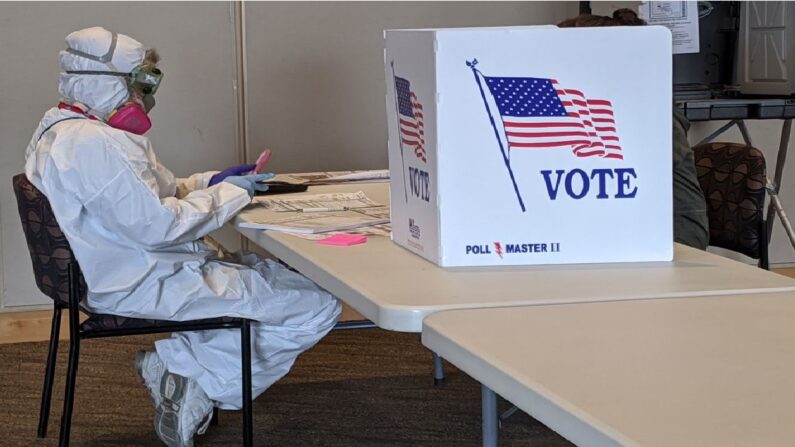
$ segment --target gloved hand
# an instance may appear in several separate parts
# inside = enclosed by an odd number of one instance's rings
[[[239,176],[244,175],[254,170],[256,166],[255,164],[247,164],[243,165],[230,167],[212,176],[208,184],[208,187],[219,183],[229,176]]]
[[[248,193],[250,197],[253,197],[257,191],[263,192],[268,190],[268,186],[262,183],[257,183],[265,181],[274,177],[274,173],[265,173],[261,174],[257,174],[242,176],[228,176],[223,181],[245,189]]]

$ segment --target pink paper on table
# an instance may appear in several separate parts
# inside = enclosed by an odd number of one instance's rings
[[[344,234],[337,234],[321,240],[315,241],[319,244],[329,245],[344,246],[349,246],[361,244],[366,243],[368,239],[367,236],[362,235]]]

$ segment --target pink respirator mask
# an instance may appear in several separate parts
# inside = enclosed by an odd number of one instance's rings
[[[108,117],[107,124],[114,128],[130,132],[139,135],[143,135],[152,127],[152,123],[143,107],[137,103],[133,102],[128,102],[121,106]]]
[[[147,115],[147,111],[154,107],[154,100],[153,96],[161,83],[163,75],[162,71],[156,66],[156,62],[147,62],[146,57],[141,65],[133,68],[129,73],[123,72],[95,70],[65,70],[67,74],[87,75],[116,76],[124,78],[128,88],[132,88],[143,93],[144,107],[134,102],[128,102],[122,105],[108,117],[107,124],[115,128],[137,134],[142,135],[152,127],[152,123]],[[69,47],[65,51],[80,57],[106,64],[112,60],[116,48],[117,34],[112,32],[111,45],[107,53],[101,56],[91,54]],[[152,50],[146,50],[148,54]]]

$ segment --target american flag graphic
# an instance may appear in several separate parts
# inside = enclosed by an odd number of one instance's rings
[[[425,148],[423,116],[423,106],[418,100],[416,95],[411,89],[409,80],[394,75],[398,106],[400,135],[402,144],[407,147],[413,147],[415,156],[426,163],[426,152]]]
[[[508,77],[483,77],[485,83],[492,95],[502,119],[506,139],[510,149],[537,149],[570,147],[576,157],[597,157],[617,159],[623,159],[611,102],[607,100],[587,98],[582,91],[562,87],[555,79]]]

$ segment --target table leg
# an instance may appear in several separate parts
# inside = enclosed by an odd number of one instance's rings
[[[753,146],[752,139],[751,141],[750,133],[747,128],[745,124],[744,120],[736,120],[736,123],[740,131],[744,141],[746,145],[751,146]]]
[[[737,120],[732,120],[721,127],[697,143],[696,145],[704,144],[710,142],[718,136],[727,131],[731,127],[737,123]]]
[[[518,411],[518,407],[514,405],[510,408],[504,412],[500,414],[498,419],[499,425],[499,429],[502,429],[503,423],[510,417]]]
[[[791,223],[784,209],[781,204],[777,194],[771,191],[770,196],[771,204],[768,206],[772,209],[777,213],[781,221],[790,242],[795,250],[795,230],[792,229]]]
[[[781,133],[779,146],[776,163],[775,172],[772,181],[768,180],[768,188],[772,200],[776,196],[780,190],[789,142],[791,133],[792,119],[788,119],[783,122]],[[771,203],[772,206],[768,206],[767,219],[768,243],[772,236],[773,224],[777,211],[784,212],[778,203]],[[795,245],[795,241],[788,231],[788,235],[792,244]],[[786,230],[789,225],[788,221],[782,220]]]
[[[498,443],[498,421],[497,398],[496,393],[485,385],[482,385],[482,447],[497,447]]]
[[[445,380],[445,375],[444,371],[443,358],[439,356],[436,352],[433,352],[434,370],[434,385],[439,386],[443,385]]]

